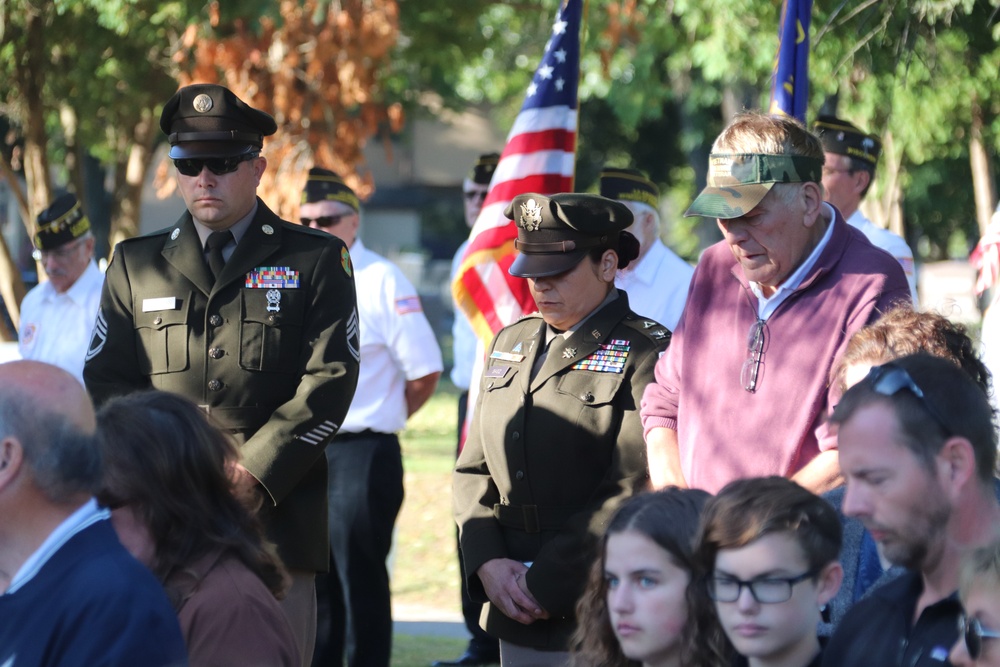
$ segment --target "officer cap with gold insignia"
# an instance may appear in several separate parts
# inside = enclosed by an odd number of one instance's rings
[[[628,168],[605,167],[600,174],[600,195],[612,199],[623,201],[632,201],[649,205],[655,209],[659,207],[659,188],[639,170]]]
[[[489,185],[490,182],[499,162],[500,156],[497,152],[493,152],[480,155],[475,163],[469,176],[469,180],[473,183],[480,185]]]
[[[70,192],[59,197],[47,208],[40,213],[37,218],[37,231],[34,237],[34,243],[37,249],[45,251],[52,250],[67,244],[85,235],[90,229],[90,223],[83,211],[76,197]]]
[[[301,204],[325,201],[338,201],[347,205],[357,212],[360,208],[359,199],[355,193],[336,172],[321,167],[314,167],[309,170],[308,178],[301,199]]]
[[[819,137],[825,152],[856,158],[869,165],[873,168],[877,163],[881,150],[881,143],[876,136],[865,132],[850,122],[831,115],[818,116],[812,130]]]
[[[618,250],[622,234],[633,223],[633,214],[624,204],[601,196],[590,194],[565,193],[549,196],[530,193],[516,196],[505,211],[506,217],[516,222],[518,230],[515,246],[520,252],[508,270],[512,276],[536,278],[560,274],[575,267],[592,248],[606,248]]]
[[[277,128],[273,117],[246,104],[227,88],[216,84],[195,84],[184,87],[177,91],[164,106],[160,120],[161,129],[167,136],[171,146],[169,155],[172,159],[195,158],[230,157],[261,150],[263,143],[263,137],[273,135]]]

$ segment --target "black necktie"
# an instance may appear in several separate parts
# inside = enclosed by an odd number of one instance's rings
[[[208,266],[214,277],[218,279],[223,269],[225,262],[223,254],[223,248],[234,238],[229,230],[225,231],[217,231],[210,234],[206,242],[206,247],[208,250]]]

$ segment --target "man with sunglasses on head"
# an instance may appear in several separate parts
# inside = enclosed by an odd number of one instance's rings
[[[820,141],[792,117],[746,113],[738,115],[715,141],[710,157],[708,183],[685,214],[715,218],[724,239],[706,250],[695,269],[685,307],[669,348],[656,366],[656,381],[648,386],[641,402],[651,480],[655,488],[671,484],[715,491],[736,478],[776,475],[789,477],[815,493],[827,490],[839,484],[836,445],[824,422],[840,391],[828,381],[832,369],[852,334],[898,301],[910,298],[900,265],[846,223],[838,211],[823,201],[822,174],[824,155]]]
[[[113,396],[149,388],[171,391],[193,400],[240,444],[241,459],[234,473],[238,494],[259,497],[263,523],[292,576],[292,585],[282,603],[297,637],[304,665],[310,665],[316,630],[315,573],[328,568],[326,460],[323,452],[345,418],[357,384],[360,349],[353,272],[348,247],[338,238],[281,220],[255,194],[267,162],[261,155],[264,137],[277,131],[273,117],[248,105],[223,86],[197,83],[180,89],[164,106],[159,125],[168,138],[186,211],[171,228],[119,243],[110,264],[84,372],[87,388],[98,405]]]
[[[357,392],[341,428],[326,451],[328,463],[331,570],[325,581],[330,610],[330,630],[325,647],[318,655],[317,665],[341,665],[345,660],[348,667],[389,667],[392,632],[389,577],[386,567],[395,522],[403,500],[403,471],[398,433],[408,420],[433,394],[443,367],[440,350],[416,291],[398,267],[365,247],[359,236],[360,217],[358,197],[336,172],[321,168],[310,169],[299,211],[301,224],[340,238],[350,249],[356,278],[362,358]]]
[[[843,501],[843,513],[861,520],[890,562],[907,568],[908,572],[870,592],[845,615],[830,640],[822,663],[826,667],[916,667],[948,664],[948,654],[957,637],[962,608],[957,596],[961,560],[968,551],[1000,538],[1000,509],[993,489],[998,450],[992,410],[982,390],[961,368],[946,360],[920,353],[874,367],[865,379],[846,392],[830,417],[838,438],[841,465],[847,485]]]
[[[47,362],[67,370],[83,384],[83,367],[90,335],[97,314],[104,277],[93,260],[94,242],[89,222],[74,194],[67,193],[59,197],[46,209],[38,215],[34,257],[42,265],[48,278],[28,292],[21,303],[19,342],[21,358]]]

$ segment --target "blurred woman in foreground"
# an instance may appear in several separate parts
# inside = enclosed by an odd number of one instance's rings
[[[265,541],[259,521],[233,494],[230,471],[238,456],[234,445],[227,436],[210,424],[204,413],[188,400],[166,392],[148,391],[114,399],[98,412],[98,437],[104,460],[104,481],[99,500],[112,510],[112,521],[124,546],[159,578],[176,608],[192,666],[298,666],[300,661],[294,635],[277,599],[284,594],[287,576],[272,544]]]

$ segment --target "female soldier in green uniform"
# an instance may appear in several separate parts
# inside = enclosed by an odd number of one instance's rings
[[[509,270],[512,275],[526,277],[539,312],[501,330],[489,349],[471,429],[454,474],[454,500],[470,593],[488,603],[484,616],[484,629],[501,640],[501,660],[508,665],[553,665],[565,662],[568,641],[575,626],[573,608],[584,586],[598,536],[616,504],[645,484],[647,473],[639,405],[644,388],[653,378],[654,364],[669,342],[670,333],[661,325],[630,311],[626,294],[614,288],[615,273],[638,255],[639,243],[625,230],[633,216],[625,205],[596,195],[561,194],[550,197],[526,193],[515,198],[505,213],[518,224],[518,256]]]

